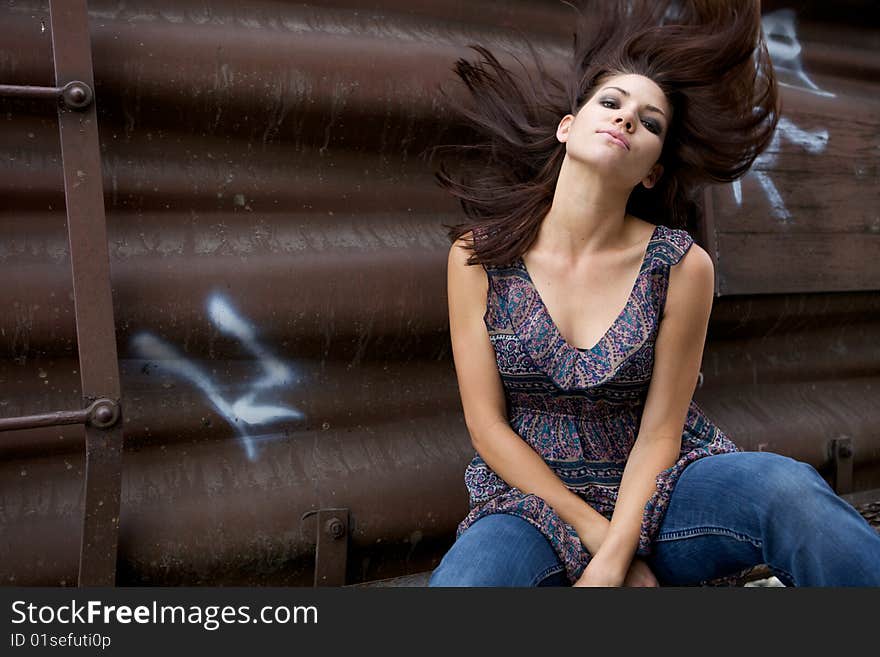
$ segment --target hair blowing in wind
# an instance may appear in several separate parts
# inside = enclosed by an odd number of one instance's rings
[[[705,183],[734,181],[744,175],[771,141],[780,113],[776,80],[761,27],[759,0],[632,0],[628,1],[584,0],[569,3],[575,27],[571,61],[564,66],[562,79],[548,72],[532,44],[526,42],[538,75],[534,78],[517,57],[523,76],[503,65],[495,55],[482,45],[468,45],[481,56],[476,62],[459,59],[453,69],[468,91],[466,104],[444,96],[477,137],[471,143],[438,147],[456,154],[458,171],[451,174],[443,163],[435,175],[440,185],[459,200],[466,218],[459,224],[446,226],[451,242],[472,231],[485,237],[467,264],[506,264],[529,249],[550,207],[567,146],[556,138],[556,129],[563,115],[576,114],[609,77],[619,74],[637,74],[650,78],[661,88],[674,112],[659,160],[665,172],[655,187],[634,186],[625,210],[650,222],[684,228],[696,216],[695,202]]]

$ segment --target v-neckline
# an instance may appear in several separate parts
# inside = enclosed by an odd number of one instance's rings
[[[581,355],[591,354],[604,343],[610,334],[620,321],[632,303],[639,286],[640,280],[646,268],[652,244],[656,238],[660,227],[658,223],[654,228],[643,253],[639,271],[624,305],[611,324],[592,347],[586,348],[580,348],[570,344],[560,331],[531,276],[521,256],[516,259],[521,267],[530,286],[534,292],[542,311],[546,316],[557,337],[565,346]]]

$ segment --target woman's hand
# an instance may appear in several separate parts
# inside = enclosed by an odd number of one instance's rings
[[[633,558],[626,573],[621,576],[618,568],[613,564],[602,558],[601,554],[597,553],[588,564],[581,576],[573,586],[578,587],[618,587],[622,586],[629,587],[659,587],[659,583],[645,561],[639,557]]]
[[[624,580],[623,586],[628,587],[659,587],[659,583],[647,564],[644,560],[639,557],[634,557]]]
[[[621,570],[618,565],[603,556],[601,552],[597,552],[591,559],[587,566],[580,577],[572,586],[577,587],[619,587],[624,584],[626,573]]]

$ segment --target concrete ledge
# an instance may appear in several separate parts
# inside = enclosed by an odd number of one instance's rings
[[[432,571],[425,572],[378,580],[357,584],[349,585],[349,587],[427,587]]]

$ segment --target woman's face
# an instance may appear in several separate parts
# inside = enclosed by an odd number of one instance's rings
[[[601,170],[630,189],[641,182],[647,187],[653,187],[662,173],[662,166],[658,163],[672,115],[672,109],[661,89],[649,78],[635,74],[614,75],[600,83],[593,95],[580,109],[576,116],[569,114],[562,119],[557,130],[557,138],[566,144],[566,152],[569,157]],[[619,139],[613,138],[609,133],[617,135]]]

